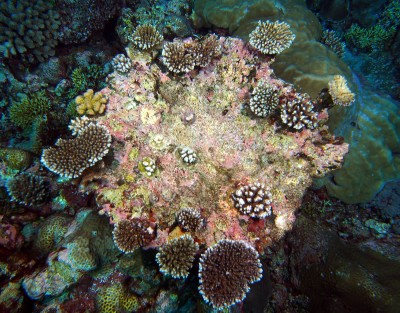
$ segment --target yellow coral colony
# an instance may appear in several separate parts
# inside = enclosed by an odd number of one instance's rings
[[[346,81],[345,77],[344,77],[340,75],[335,75],[333,79],[329,83],[329,92],[335,105],[348,106],[352,104],[355,100],[355,95],[351,91],[347,85],[347,81]]]
[[[82,96],[78,96],[74,99],[77,106],[77,110],[78,114],[83,115],[98,115],[104,113],[108,99],[105,96],[98,92],[96,94],[92,89],[88,89]]]

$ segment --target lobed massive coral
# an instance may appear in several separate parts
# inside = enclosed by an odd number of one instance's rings
[[[58,13],[54,10],[52,2],[41,0],[34,1],[18,0],[7,0],[0,3],[0,54],[7,58],[17,56],[30,62],[37,61],[43,61],[49,57],[54,55],[56,46],[58,39],[58,30],[61,24]]]

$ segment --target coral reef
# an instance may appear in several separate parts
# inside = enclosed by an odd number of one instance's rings
[[[130,253],[134,252],[137,248],[143,247],[149,244],[155,237],[155,229],[152,227],[150,222],[146,220],[136,219],[137,218],[130,220],[123,220],[117,223],[114,228],[113,233],[114,242],[118,249],[126,253]]]
[[[264,218],[272,214],[272,196],[270,192],[266,189],[264,184],[258,183],[247,185],[241,187],[232,194],[232,198],[234,202],[235,207],[243,214],[248,215],[253,218]]]
[[[298,96],[293,87],[273,77],[268,57],[260,56],[242,40],[231,38],[220,38],[221,55],[204,68],[179,76],[169,76],[161,71],[158,65],[139,58],[132,60],[133,68],[127,75],[117,75],[102,92],[109,97],[107,112],[97,120],[107,127],[115,140],[112,145],[115,161],[113,166],[103,168],[99,173],[102,178],[89,185],[96,194],[97,203],[101,206],[100,214],[105,214],[114,222],[136,218],[148,219],[157,224],[157,236],[151,245],[157,247],[165,243],[176,220],[176,214],[182,208],[201,208],[201,217],[207,221],[207,227],[196,233],[196,242],[209,246],[223,239],[244,239],[262,247],[272,241],[279,240],[294,222],[296,210],[307,187],[311,185],[313,177],[322,175],[340,166],[348,146],[328,133],[325,125],[312,130],[304,127],[300,131],[288,129],[277,120],[254,119],[243,112],[243,105],[250,97],[250,90],[262,79],[281,92],[280,101],[288,101]],[[267,183],[273,202],[273,210],[277,223],[270,227],[259,227],[254,231],[253,224],[276,223],[271,219],[258,220],[239,213],[229,196],[240,186],[250,185],[253,181]],[[190,147],[198,156],[197,162],[189,166],[181,160],[179,152],[182,147]],[[152,159],[157,169],[151,176],[137,168],[141,161]],[[326,110],[314,115],[321,123],[328,118]],[[133,99],[139,104],[131,108],[122,105]],[[184,116],[188,116],[190,123],[186,123]],[[272,178],[265,182],[266,177]]]
[[[102,94],[98,92],[94,93],[93,89],[89,89],[81,96],[76,97],[75,102],[77,106],[76,109],[79,115],[90,115],[92,116],[95,115],[103,114],[105,110],[108,99]]]
[[[53,9],[54,4],[51,2],[40,0],[34,2],[28,1],[16,1],[11,0],[7,1],[3,1],[0,6],[0,54],[7,58],[18,56],[23,60],[28,62],[41,61],[49,57],[54,55],[56,46],[58,39],[58,31],[61,23],[59,18],[59,14]]]
[[[261,279],[262,275],[262,268],[257,251],[247,243],[243,241],[227,240],[221,240],[215,245],[207,249],[205,253],[201,255],[199,269],[199,279],[200,281],[199,290],[206,302],[211,304],[214,308],[221,309],[232,305],[243,300],[250,288],[249,285]]]
[[[184,208],[177,212],[176,216],[176,220],[181,229],[188,232],[195,232],[201,229],[204,225],[204,221],[199,210],[194,208]]]
[[[113,58],[112,62],[111,62],[114,69],[115,70],[121,73],[125,73],[129,71],[132,65],[130,59],[128,58],[123,54],[118,54]]]
[[[266,117],[273,113],[276,109],[278,107],[279,103],[278,91],[271,86],[267,83],[261,80],[254,89],[251,95],[249,106],[251,111],[258,117]]]
[[[15,176],[8,181],[6,186],[8,193],[12,200],[24,205],[36,207],[42,205],[50,200],[50,195],[51,191],[49,182],[41,177],[26,173],[22,173]]]
[[[86,127],[78,133],[77,137],[67,140],[59,139],[54,146],[43,150],[41,161],[48,169],[62,176],[70,178],[75,178],[80,176],[84,170],[92,166],[101,159],[108,153],[111,142],[111,136],[106,128],[95,123],[89,123]]]
[[[290,25],[284,22],[278,22],[280,21],[273,22],[267,21],[265,22],[259,21],[258,25],[249,35],[249,43],[255,48],[265,54],[279,54],[284,50],[290,47],[296,36],[290,29]]]
[[[163,37],[157,30],[154,26],[150,25],[139,25],[135,30],[130,39],[133,44],[138,48],[141,50],[148,50],[153,49],[162,43],[163,39]]]
[[[331,96],[334,104],[337,105],[344,106],[348,106],[352,104],[355,100],[355,95],[351,91],[348,86],[345,77],[344,77],[340,75],[335,75],[332,81],[329,82],[329,93]]]
[[[162,246],[156,256],[157,263],[159,264],[161,272],[166,275],[170,275],[174,278],[186,278],[188,275],[190,270],[193,265],[194,257],[198,249],[198,244],[194,242],[193,238],[189,235],[185,235],[173,239],[168,242]]]

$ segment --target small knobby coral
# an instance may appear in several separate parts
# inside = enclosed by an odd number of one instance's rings
[[[234,202],[235,207],[243,214],[248,215],[253,218],[264,218],[272,214],[272,206],[271,193],[267,190],[265,188],[264,184],[258,183],[247,185],[241,187],[232,194],[232,198]]]
[[[296,94],[295,99],[288,100],[281,105],[281,119],[283,123],[294,129],[299,130],[303,128],[314,129],[317,125],[317,115],[314,111],[314,107],[312,102],[310,98],[307,94]]]
[[[81,96],[76,97],[75,101],[77,105],[76,109],[78,114],[82,115],[86,114],[87,115],[96,115],[103,114],[105,110],[108,99],[104,95],[99,92],[95,93],[92,89],[89,89]]]
[[[111,62],[114,69],[115,70],[122,73],[128,73],[132,65],[130,59],[128,58],[123,54],[118,54],[113,58],[112,62]]]
[[[149,244],[155,237],[155,230],[152,226],[149,221],[137,218],[134,218],[130,220],[123,220],[119,222],[114,226],[113,235],[114,242],[118,249],[126,253],[131,253],[140,247],[143,247]]]
[[[195,232],[199,230],[200,230],[204,223],[204,221],[199,210],[194,208],[183,208],[178,212],[176,216],[176,220],[178,224],[181,228],[182,230],[190,232]]]
[[[26,173],[22,173],[13,177],[8,181],[6,186],[8,193],[13,201],[29,206],[39,206],[45,203],[50,200],[51,192],[50,186],[49,182],[41,177]]]
[[[194,242],[193,238],[189,235],[185,235],[180,237],[172,239],[169,242],[162,246],[156,256],[156,260],[160,267],[160,271],[165,274],[169,274],[174,278],[185,278],[188,276],[190,268],[192,267],[195,255],[198,249],[198,244]]]
[[[199,278],[200,282],[199,289],[200,293],[205,301],[211,304],[214,308],[221,309],[232,305],[243,300],[250,288],[249,285],[260,280],[262,276],[262,268],[257,251],[247,243],[243,241],[227,240],[221,240],[215,245],[209,248],[200,256],[199,273]]]
[[[345,106],[349,106],[355,101],[355,97],[354,93],[352,93],[347,84],[346,78],[340,75],[335,75],[332,81],[329,82],[329,93],[331,96],[334,104],[336,105]]]
[[[285,49],[289,48],[295,38],[295,36],[287,23],[278,21],[274,22],[267,21],[265,22],[259,21],[258,26],[250,33],[249,37],[249,41],[252,46],[260,51],[265,54],[277,54],[281,53]]]
[[[154,48],[162,43],[163,39],[163,37],[157,30],[154,26],[148,24],[144,24],[137,27],[132,35],[130,39],[134,45],[138,48],[142,50],[149,50]]]
[[[41,161],[48,169],[62,176],[69,178],[75,178],[80,176],[84,170],[92,166],[98,161],[102,159],[108,152],[111,144],[111,136],[109,132],[105,127],[92,122],[90,123],[79,132],[77,137],[69,140],[59,139],[54,146],[44,150],[42,154]]]
[[[275,111],[279,103],[278,91],[275,88],[264,81],[260,81],[254,89],[251,95],[250,102],[249,106],[251,111],[258,117],[266,117]]]

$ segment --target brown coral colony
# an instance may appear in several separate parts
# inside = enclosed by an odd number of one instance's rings
[[[149,221],[137,218],[129,220],[123,220],[117,223],[114,228],[113,235],[114,242],[120,251],[127,253],[133,253],[137,248],[143,247],[149,244],[155,237],[155,230]]]

